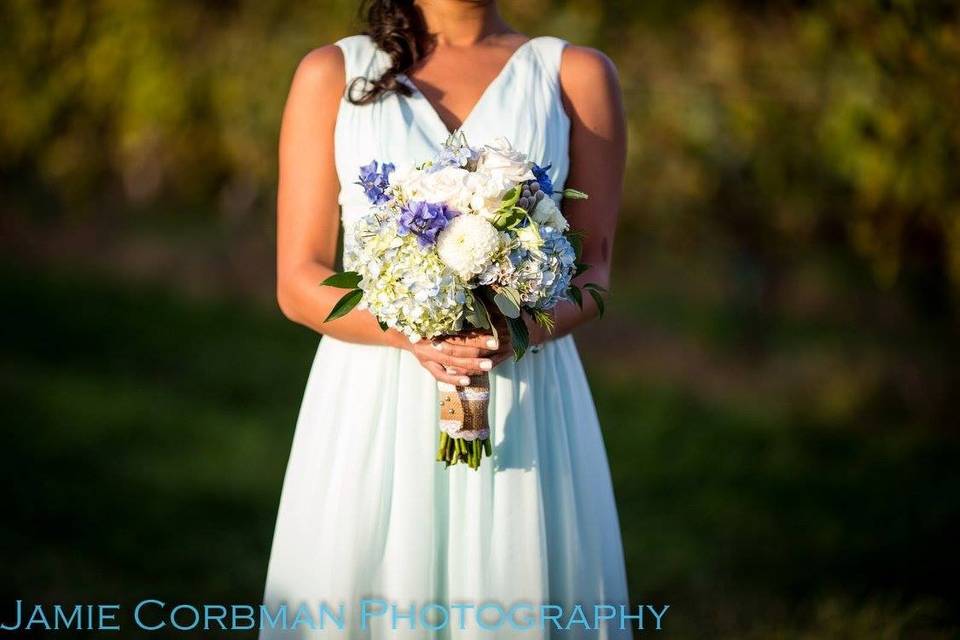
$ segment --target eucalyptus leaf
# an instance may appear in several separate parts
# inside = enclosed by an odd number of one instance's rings
[[[490,329],[491,325],[489,315],[483,301],[477,296],[471,295],[467,298],[465,319],[473,327],[479,329]]]
[[[493,301],[504,316],[511,319],[519,318],[520,314],[520,307],[509,294],[505,293],[505,289],[500,289],[494,296]]]
[[[492,320],[487,304],[485,296],[474,297],[477,303],[477,312],[482,315],[485,326],[479,328],[489,329],[495,339],[499,340],[499,334],[495,325]]]
[[[346,289],[355,289],[358,287],[362,277],[359,273],[351,271],[336,273],[330,276],[321,282],[321,286],[329,286]]]
[[[529,333],[525,323],[521,318],[509,318],[508,316],[507,321],[511,337],[512,346],[515,360],[519,360],[523,356],[529,345]]]
[[[324,322],[328,322],[344,316],[356,306],[361,300],[363,295],[363,291],[359,289],[355,289],[345,294],[334,306]]]
[[[588,290],[592,290],[596,291],[600,293],[607,293],[607,289],[595,283],[588,283],[584,285],[584,288]]]
[[[563,195],[565,198],[576,199],[588,199],[589,196],[585,193],[575,189],[569,188],[563,189]]]

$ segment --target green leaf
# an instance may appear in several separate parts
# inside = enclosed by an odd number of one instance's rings
[[[576,260],[579,261],[581,257],[583,248],[583,239],[581,234],[577,233],[572,233],[567,235],[567,239],[570,243],[574,250],[575,254]]]
[[[511,337],[515,360],[519,360],[524,354],[529,345],[529,332],[522,318],[511,318],[507,317],[507,322]]]
[[[494,296],[493,300],[503,315],[511,319],[515,319],[520,317],[520,306],[510,293],[508,288],[501,288]]]
[[[575,189],[568,188],[563,190],[563,197],[573,199],[588,199],[589,196],[585,193]]]
[[[602,318],[604,314],[605,310],[605,303],[602,296],[596,289],[592,288],[587,288],[587,290],[593,298],[597,306],[598,310],[598,318]]]
[[[335,273],[321,282],[321,286],[329,286],[346,289],[355,289],[358,287],[362,277],[359,273],[351,271],[344,271],[346,272]]]
[[[592,290],[596,291],[600,293],[607,293],[607,289],[595,283],[588,283],[584,285],[584,288],[588,290]]]
[[[500,229],[514,228],[525,218],[527,214],[526,210],[513,205],[507,206],[505,205],[498,210],[494,226]]]
[[[515,186],[506,191],[506,192],[502,198],[503,206],[506,207],[512,207],[518,200],[520,196],[521,191],[519,186]]]
[[[355,289],[345,294],[334,306],[324,322],[328,322],[344,316],[356,306],[361,300],[363,295],[363,291],[359,289]]]
[[[572,301],[576,303],[578,307],[582,310],[583,306],[583,302],[582,293],[579,287],[571,285],[568,290],[568,295]]]
[[[577,262],[575,265],[575,271],[573,277],[575,278],[587,271],[590,267],[590,265],[583,263]]]
[[[386,323],[378,319],[378,324],[381,330],[386,332],[389,328],[389,327]]]
[[[468,294],[466,305],[465,319],[473,327],[479,329],[491,329],[491,324],[488,312],[484,303],[479,296]]]

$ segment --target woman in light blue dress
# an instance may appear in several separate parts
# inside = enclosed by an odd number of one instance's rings
[[[590,199],[562,204],[572,226],[585,233],[583,261],[593,266],[584,278],[607,285],[625,156],[624,121],[615,69],[603,54],[550,37],[527,38],[503,23],[493,2],[462,0],[380,0],[367,3],[368,35],[353,36],[309,53],[297,69],[285,110],[281,136],[278,211],[278,300],[285,315],[323,334],[307,384],[284,483],[267,579],[264,607],[273,611],[287,607],[286,625],[275,620],[261,631],[261,637],[428,638],[629,638],[616,612],[628,603],[618,518],[599,423],[571,331],[598,314],[592,299],[581,309],[567,302],[555,311],[556,329],[551,335],[529,322],[536,350],[514,363],[509,344],[490,344],[491,336],[451,336],[447,341],[412,343],[394,330],[383,332],[369,313],[357,310],[331,323],[322,323],[342,291],[317,285],[334,271],[339,231],[366,211],[367,201],[356,179],[359,167],[374,159],[399,165],[432,158],[452,130],[460,129],[475,147],[501,136],[548,168],[556,190],[567,184],[590,194]],[[476,472],[459,465],[448,469],[435,462],[438,417],[437,380],[457,384],[465,375],[490,370],[490,420],[495,455]],[[404,617],[410,608],[461,603],[464,616],[434,627]],[[493,602],[511,617],[496,627],[476,621],[476,607]],[[337,626],[334,614],[320,630],[316,613],[321,602],[346,618]],[[292,624],[295,612],[304,604],[314,612],[313,624]],[[568,624],[579,604],[587,623]],[[388,611],[361,619],[368,604]],[[499,614],[495,605],[480,618],[496,622]],[[563,613],[543,623],[543,613]]]

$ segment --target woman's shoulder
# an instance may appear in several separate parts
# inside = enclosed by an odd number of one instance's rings
[[[619,86],[619,76],[615,65],[608,55],[597,49],[585,46],[569,44],[564,47],[561,59],[559,74],[561,87],[570,100],[574,100],[580,95],[586,96],[598,92],[602,94],[608,93],[614,88]]]
[[[376,54],[377,48],[370,36],[363,34],[358,34],[342,38],[330,44],[318,47],[307,53],[301,60],[298,66],[297,74],[323,81],[330,81],[336,79],[341,79],[350,71],[368,62]]]
[[[346,81],[346,70],[345,59],[341,49],[333,44],[312,49],[299,62],[294,73],[288,98],[288,105],[307,104],[314,108],[319,104],[337,101],[343,93]]]
[[[578,76],[584,77],[593,76],[604,78],[609,76],[616,77],[617,73],[616,67],[612,60],[602,51],[591,47],[569,44],[564,47],[561,65],[561,75]]]

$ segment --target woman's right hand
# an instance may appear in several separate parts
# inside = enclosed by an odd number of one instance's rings
[[[423,366],[436,380],[456,386],[466,386],[469,382],[469,376],[488,372],[492,369],[502,347],[490,333],[468,332],[445,339],[423,340],[410,344],[409,349]]]

